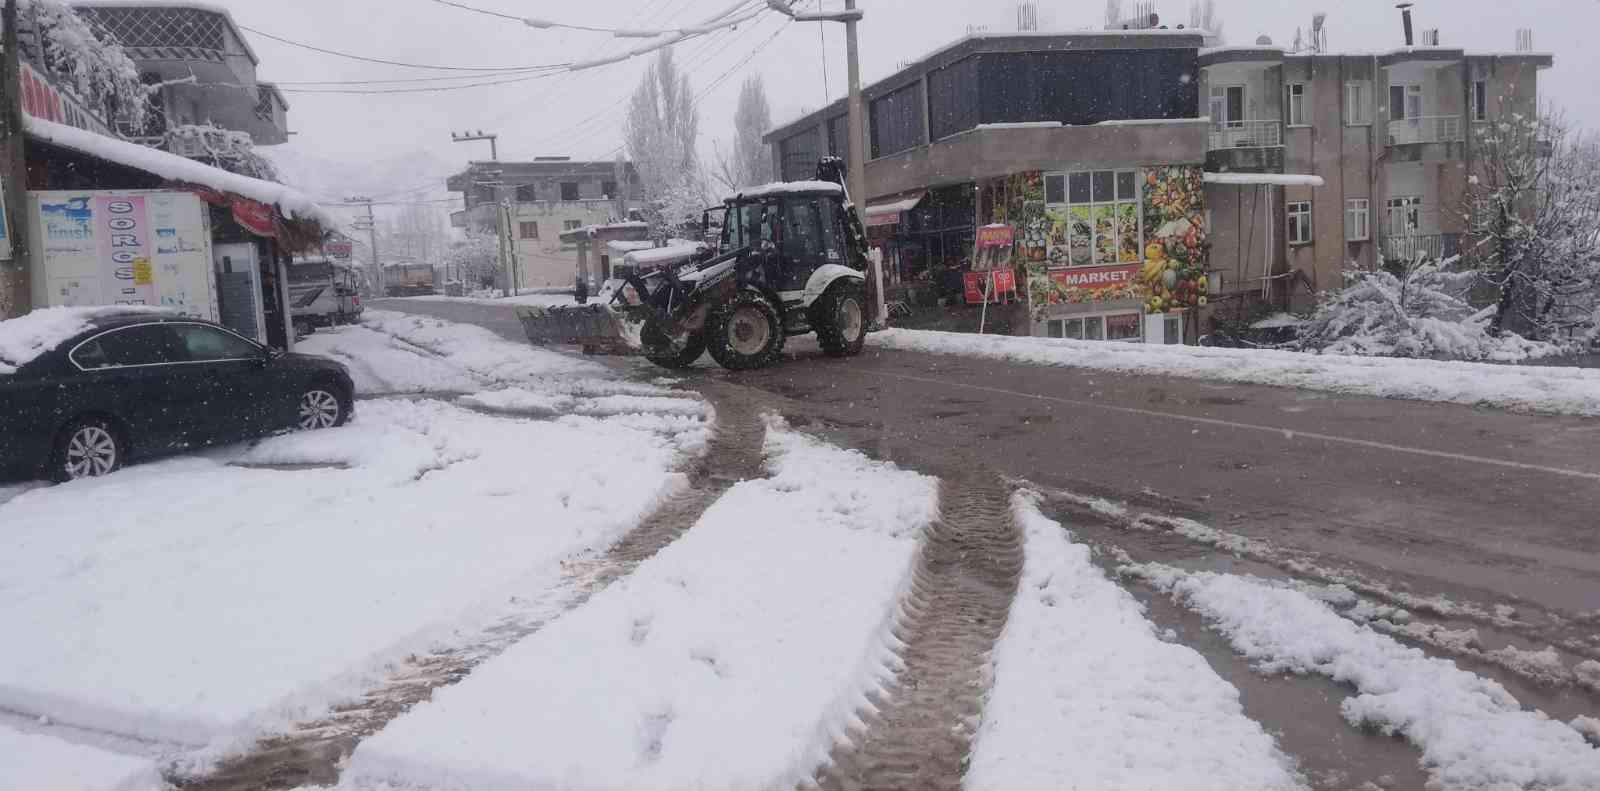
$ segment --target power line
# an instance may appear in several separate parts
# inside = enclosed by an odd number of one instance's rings
[[[609,34],[619,38],[653,38],[665,35],[698,35],[711,32],[714,26],[748,4],[747,0],[742,0],[721,13],[708,18],[698,25],[674,28],[640,28],[636,29],[603,27],[563,23],[536,17],[524,17],[474,6],[454,0],[432,0],[436,3],[478,14],[520,23],[536,29],[548,29],[552,28]]]
[[[421,87],[364,89],[356,88],[279,88],[283,93],[309,94],[335,94],[358,95],[435,93],[525,82],[552,77],[560,72],[544,72],[525,76],[453,85]]]
[[[517,66],[464,66],[417,64],[370,57],[324,48],[271,34],[242,24],[237,26],[246,31],[292,46],[324,54],[365,62],[409,68],[452,71],[487,72],[520,72],[542,70],[554,70],[569,67],[570,63],[563,63]]]

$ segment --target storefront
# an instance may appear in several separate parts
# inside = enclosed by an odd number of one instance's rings
[[[868,207],[868,242],[884,255],[886,290],[889,299],[921,304],[933,300],[957,300],[962,298],[965,273],[970,270],[977,224],[975,185],[966,183],[930,190],[875,203]]]
[[[1202,171],[1199,166],[1154,166],[1141,168],[1083,171],[1030,171],[983,182],[978,191],[980,213],[991,222],[1012,225],[1017,236],[1016,257],[1027,287],[1033,335],[1072,339],[1182,344],[1187,314],[1206,304],[1209,291]]]

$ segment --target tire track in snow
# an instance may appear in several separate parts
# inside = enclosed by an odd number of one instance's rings
[[[846,791],[861,789],[959,789],[988,682],[989,655],[1004,625],[1022,570],[1021,535],[1013,521],[1009,486],[992,474],[981,473],[941,482],[941,518],[929,531],[895,635],[904,645],[898,656],[902,664],[884,698],[875,699],[863,714],[866,731],[833,751],[829,764],[818,769],[812,781],[822,789]]]
[[[656,509],[606,551],[565,562],[562,583],[522,601],[518,610],[452,648],[412,657],[354,701],[335,707],[327,716],[297,725],[288,734],[263,739],[248,753],[222,761],[209,772],[196,776],[169,769],[167,780],[181,791],[251,791],[337,783],[343,762],[360,742],[441,688],[468,676],[473,668],[579,606],[683,535],[709,506],[738,481],[763,476],[765,426],[754,407],[729,401],[715,402],[716,426],[705,453],[688,464],[688,485],[665,499]]]

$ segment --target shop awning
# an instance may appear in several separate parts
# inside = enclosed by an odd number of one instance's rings
[[[1263,185],[1272,186],[1295,186],[1322,187],[1326,183],[1321,176],[1313,175],[1288,174],[1236,173],[1218,173],[1206,172],[1203,176],[1204,183],[1224,185],[1257,186]]]
[[[867,227],[875,227],[899,224],[902,213],[914,209],[926,196],[926,191],[912,195],[889,201],[877,203],[869,203],[865,211],[866,218],[865,223]]]

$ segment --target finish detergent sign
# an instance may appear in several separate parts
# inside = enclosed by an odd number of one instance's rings
[[[101,259],[109,269],[108,285],[116,290],[110,295],[117,304],[156,304],[152,261],[151,236],[144,196],[95,197],[93,213],[96,235],[99,240]]]

